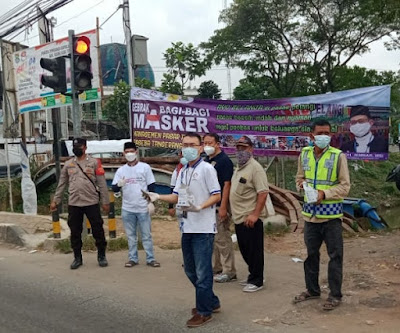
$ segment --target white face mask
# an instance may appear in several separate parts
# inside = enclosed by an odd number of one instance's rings
[[[132,161],[136,160],[137,156],[137,154],[136,153],[128,152],[130,153],[126,153],[125,156],[125,157],[128,162],[132,162]]]
[[[204,152],[209,156],[214,154],[215,152],[215,148],[211,146],[205,146],[204,148]]]
[[[357,137],[362,137],[366,135],[370,130],[371,128],[371,124],[368,122],[364,123],[359,123],[350,126],[350,132],[354,134]]]
[[[315,135],[314,137],[315,141],[315,145],[319,147],[321,149],[325,149],[329,144],[331,139],[330,136],[326,135]]]

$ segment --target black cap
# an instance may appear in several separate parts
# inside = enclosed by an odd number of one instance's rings
[[[236,146],[243,146],[252,147],[253,145],[252,141],[251,140],[248,136],[243,136],[236,142]]]
[[[137,148],[136,144],[133,142],[127,142],[125,143],[124,144],[124,150],[133,148],[134,149],[136,150]]]
[[[73,145],[82,145],[86,146],[87,141],[85,140],[87,139],[81,138],[74,138],[73,141]]]
[[[351,118],[358,115],[364,115],[368,117],[369,118],[371,118],[370,112],[368,107],[367,106],[359,105],[355,105],[357,106],[352,106],[351,109],[350,114],[350,118]]]

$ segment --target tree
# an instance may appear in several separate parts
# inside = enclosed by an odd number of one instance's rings
[[[221,13],[220,20],[227,26],[216,31],[208,41],[200,45],[216,64],[226,60],[231,66],[237,66],[244,70],[246,75],[255,78],[264,78],[275,88],[269,90],[270,97],[283,97],[300,95],[299,89],[305,89],[312,93],[322,93],[339,90],[335,83],[338,68],[346,66],[353,57],[368,52],[370,44],[386,36],[389,40],[385,45],[391,50],[399,47],[399,38],[396,34],[400,28],[400,7],[397,0],[234,0],[233,4]]]
[[[153,87],[153,85],[151,81],[145,78],[137,77],[135,77],[135,86],[147,89],[152,89]]]
[[[221,90],[215,82],[211,80],[207,81],[205,81],[200,84],[198,91],[198,97],[202,98],[211,99],[217,99],[221,98]]]
[[[169,74],[165,73],[164,72],[163,77],[163,78],[161,82],[161,86],[159,90],[165,93],[177,94],[178,95],[183,95],[183,92],[182,87],[180,83],[176,81],[175,77]]]
[[[103,116],[108,120],[114,122],[116,126],[121,132],[121,137],[129,137],[129,123],[130,125],[129,117],[129,113],[130,87],[127,83],[121,80],[114,85],[114,90],[113,94],[108,99],[103,110]]]
[[[200,77],[204,75],[206,70],[210,67],[210,63],[202,56],[198,48],[194,46],[190,43],[186,45],[180,41],[176,43],[172,43],[172,47],[168,48],[163,55],[166,62],[166,66],[168,69],[168,73],[163,75],[162,85],[162,89],[170,88],[178,92],[178,84],[180,88],[180,94],[182,94],[188,81],[192,80],[196,77]],[[161,90],[165,92],[174,93],[173,91],[169,91]]]
[[[233,98],[236,100],[242,100],[263,99],[267,99],[267,86],[263,84],[267,80],[255,80],[250,77],[239,80],[239,86],[236,87],[233,92]]]

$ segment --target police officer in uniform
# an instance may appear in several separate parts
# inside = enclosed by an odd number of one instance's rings
[[[81,138],[75,138],[73,141],[73,152],[75,156],[66,162],[62,170],[56,192],[50,206],[51,211],[57,210],[57,206],[61,203],[64,190],[66,185],[69,184],[68,217],[68,225],[71,231],[71,246],[74,252],[74,260],[69,268],[76,269],[83,264],[81,251],[82,245],[83,216],[86,215],[90,222],[98,253],[98,260],[99,266],[104,267],[108,265],[105,253],[107,243],[105,237],[103,226],[103,221],[100,211],[99,202],[101,202],[104,213],[108,213],[109,209],[109,196],[103,168],[100,161],[86,154],[86,140]]]
[[[316,201],[307,202],[307,197],[312,197],[305,195],[302,213],[305,219],[304,238],[307,249],[307,258],[304,263],[306,290],[294,298],[294,303],[302,302],[320,297],[321,292],[319,282],[320,246],[325,242],[330,261],[328,267],[328,280],[330,291],[328,298],[323,305],[323,310],[332,310],[340,304],[342,296],[341,290],[343,274],[343,242],[342,231],[343,199],[348,195],[350,188],[350,179],[346,156],[342,151],[330,146],[331,132],[331,124],[326,120],[317,120],[312,127],[311,139],[314,143],[314,147],[305,147],[302,151],[299,160],[296,178],[297,186],[303,188],[303,182],[307,183],[307,190],[315,191]]]

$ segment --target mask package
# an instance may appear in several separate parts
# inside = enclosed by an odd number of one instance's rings
[[[318,200],[318,191],[307,184],[307,182],[303,182],[303,189],[304,189],[307,202],[308,203],[316,203]]]

